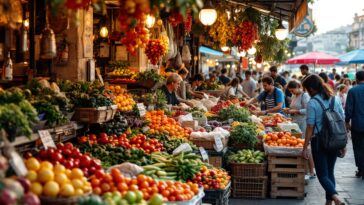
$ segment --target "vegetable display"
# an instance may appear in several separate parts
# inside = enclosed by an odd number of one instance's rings
[[[120,192],[116,191],[112,192],[107,192],[103,194],[104,203],[107,205],[120,205],[118,204],[125,205],[162,205],[163,203],[163,197],[159,194],[154,194],[149,201],[145,201],[143,195],[144,194],[140,191],[137,190],[133,191],[129,191],[127,192],[122,196]]]
[[[230,142],[235,143],[239,143],[246,144],[253,147],[258,141],[257,136],[257,131],[256,133],[257,128],[255,124],[249,123],[240,123],[240,124],[232,128],[230,135]]]
[[[228,161],[231,163],[252,163],[259,164],[263,162],[264,160],[264,152],[245,149],[239,151],[235,154],[233,154],[228,157]]]
[[[212,189],[223,189],[228,185],[230,181],[230,177],[226,171],[222,169],[214,168],[208,168],[207,166],[203,166],[200,170],[196,175],[195,177],[188,180],[190,182],[196,183],[200,186],[204,188],[205,190]]]
[[[233,105],[231,105],[226,108],[223,108],[219,113],[219,118],[222,120],[227,120],[231,119],[235,121],[244,122],[248,122],[250,114],[250,112],[245,108],[239,108]]]
[[[275,146],[294,147],[303,147],[304,141],[304,139],[297,138],[294,136],[292,136],[290,132],[271,132],[263,136],[264,142],[266,144],[269,146]]]
[[[154,69],[149,69],[151,70],[147,70],[138,74],[137,79],[139,81],[146,81],[150,80],[155,82],[162,83],[164,81],[164,77],[158,74]]]
[[[157,163],[149,165],[143,166],[144,172],[142,173],[153,178],[163,180],[180,180],[185,181],[190,178],[193,178],[200,169],[203,164],[199,156],[194,153],[187,153],[181,152],[175,155],[171,155],[164,153],[157,152],[151,154],[151,159]]]
[[[179,138],[169,137],[166,135],[151,135],[154,137],[159,140],[159,141],[163,143],[164,149],[164,151],[168,153],[172,153],[177,147],[184,143],[186,143],[190,145],[193,150],[197,150],[197,147],[192,142],[188,140],[183,138]]]

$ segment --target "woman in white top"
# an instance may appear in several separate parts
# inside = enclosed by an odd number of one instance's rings
[[[240,94],[244,96],[248,96],[243,90],[240,84],[240,82],[238,78],[234,78],[225,88],[222,96],[224,97],[222,98],[229,99],[231,97],[239,97],[239,93]]]
[[[290,108],[288,109],[284,109],[284,113],[291,114],[292,120],[293,122],[298,124],[299,127],[302,132],[302,136],[304,139],[307,124],[306,126],[306,110],[309,99],[310,101],[310,96],[306,93],[304,92],[300,83],[301,82],[295,81],[297,80],[293,80],[288,83],[287,88],[292,94]],[[314,163],[312,157],[310,157],[309,160],[310,177],[314,177],[315,176],[314,169]]]

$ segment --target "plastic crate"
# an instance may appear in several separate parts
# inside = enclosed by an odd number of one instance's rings
[[[204,198],[202,200],[203,203],[206,203],[214,205],[228,205],[229,203],[229,198],[231,191],[231,181],[226,187],[225,189],[218,189],[208,190],[204,190],[205,194]]]
[[[260,177],[256,178],[255,176],[254,178],[248,177],[250,178],[242,177],[233,177],[232,182],[233,180],[232,191],[232,196],[235,198],[239,198],[258,199],[262,199],[266,198],[267,194],[267,187],[268,177]]]
[[[229,165],[231,169],[231,175],[234,177],[262,177],[266,176],[267,165],[265,161],[264,163],[259,164],[249,163],[229,163]]]

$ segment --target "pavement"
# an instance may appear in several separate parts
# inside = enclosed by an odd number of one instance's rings
[[[355,177],[355,173],[356,169],[351,141],[349,139],[348,150],[347,155],[343,158],[338,158],[335,168],[336,188],[342,200],[348,205],[364,205],[364,180]],[[304,200],[290,199],[272,199],[268,198],[263,200],[255,200],[239,199],[229,198],[229,205],[325,205],[325,193],[323,189],[319,183],[317,178],[314,179],[310,179],[305,187],[306,196]]]

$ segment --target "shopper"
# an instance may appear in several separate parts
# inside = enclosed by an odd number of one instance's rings
[[[325,84],[326,84],[333,90],[335,90],[335,86],[333,81],[329,79],[326,73],[322,72],[318,75],[323,79],[323,80]]]
[[[301,83],[302,82],[310,75],[309,71],[309,67],[306,65],[304,64],[299,67],[302,75]]]
[[[283,78],[284,78],[286,82],[290,82],[292,79],[290,76],[290,72],[288,71],[284,71],[283,74]]]
[[[298,81],[294,80],[293,80],[288,83],[287,88],[293,95],[292,96],[292,100],[291,105],[289,109],[284,109],[284,112],[291,115],[293,122],[298,124],[299,127],[302,132],[302,137],[306,136],[305,135],[306,127],[306,114],[307,104],[310,98],[308,94],[305,92],[303,92],[302,86]],[[313,157],[312,159],[311,155],[309,158],[309,178],[315,178]]]
[[[349,91],[352,87],[352,81],[349,79],[344,79],[343,84],[347,86],[347,91]]]
[[[303,86],[307,91],[311,97],[311,98],[307,106],[307,126],[305,134],[305,141],[303,149],[303,155],[307,160],[310,154],[308,146],[311,142],[311,149],[316,170],[316,173],[320,183],[326,192],[326,205],[331,205],[333,201],[337,205],[345,205],[341,201],[336,190],[336,187],[334,173],[334,169],[339,150],[335,151],[330,151],[324,150],[320,147],[319,142],[318,135],[323,125],[323,109],[319,102],[321,102],[325,107],[329,107],[330,100],[335,100],[334,105],[334,110],[338,112],[344,118],[344,114],[339,99],[335,98],[332,91],[318,75],[312,74],[303,81]],[[339,151],[342,157],[345,153],[345,149]]]
[[[328,76],[331,80],[334,80],[336,75],[336,70],[334,67],[332,70],[332,74],[331,72]]]
[[[219,76],[219,80],[222,84],[226,86],[230,81],[230,77],[229,79],[226,75],[227,73],[227,69],[225,68],[224,67],[221,71],[221,75]]]
[[[256,82],[252,79],[251,74],[252,74],[251,71],[247,70],[246,72],[245,70],[245,78],[242,83],[242,87],[244,92],[251,98],[255,97],[256,93],[255,93],[257,86]]]
[[[338,86],[337,89],[337,97],[339,97],[341,104],[343,108],[344,109],[345,109],[345,105],[347,97],[348,87],[346,85],[342,84]]]
[[[364,180],[364,71],[358,71],[356,74],[356,79],[357,85],[349,90],[345,107],[345,118],[347,129],[352,131],[351,132],[352,139],[355,161],[358,170],[355,176],[360,177]]]
[[[201,74],[197,74],[192,78],[191,83],[186,85],[187,95],[188,98],[200,98],[200,99],[204,98],[204,93],[202,92],[197,91],[197,88],[202,85],[202,84],[204,80],[203,76]]]
[[[273,78],[274,82],[275,83],[277,83],[280,84],[284,89],[287,83],[285,79],[281,76],[278,74],[278,70],[276,66],[271,66],[269,70],[270,70],[270,76]]]
[[[276,113],[281,112],[282,114],[282,109],[285,108],[284,94],[282,90],[278,88],[274,87],[274,80],[270,77],[264,77],[263,79],[262,77],[262,82],[264,91],[262,92],[256,97],[246,102],[247,105],[253,104],[257,102],[261,102],[261,109],[262,111],[256,113],[256,114],[261,115],[265,115],[269,113]]]
[[[228,99],[231,97],[237,97],[238,91],[239,79],[237,78],[235,78],[226,86],[222,95],[223,98]]]

